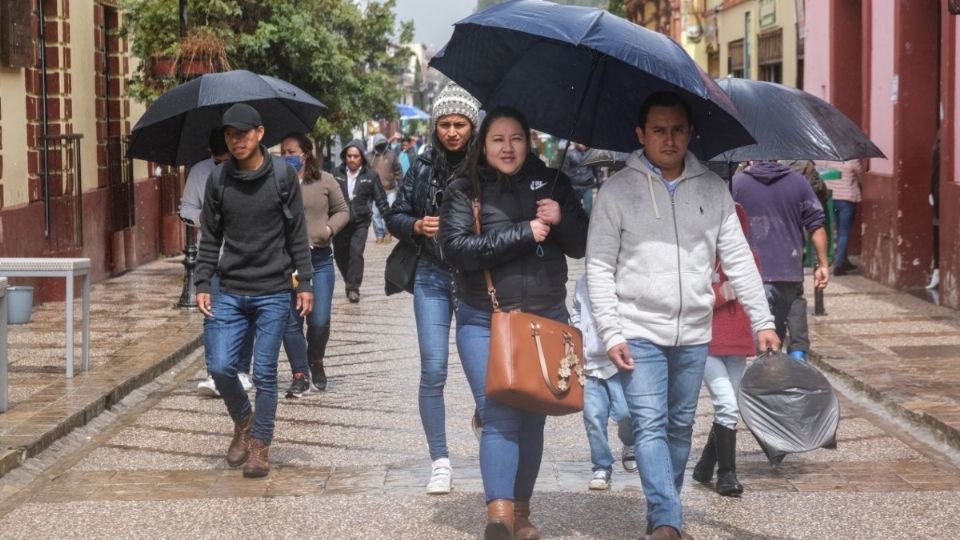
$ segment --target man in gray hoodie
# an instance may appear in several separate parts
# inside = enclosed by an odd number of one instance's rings
[[[587,280],[589,297],[598,332],[612,362],[619,368],[636,440],[636,456],[646,500],[649,539],[679,539],[684,525],[680,493],[691,443],[693,422],[711,331],[711,320],[715,301],[711,281],[718,260],[750,318],[761,350],[778,350],[780,345],[765,297],[762,282],[735,211],[733,200],[724,182],[687,151],[693,128],[689,107],[677,94],[660,92],[650,96],[641,108],[636,136],[644,147],[629,156],[626,168],[609,179],[599,193],[591,218],[587,246]]]

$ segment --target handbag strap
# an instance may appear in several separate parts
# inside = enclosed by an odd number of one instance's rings
[[[487,288],[487,292],[490,298],[492,306],[494,312],[500,312],[500,306],[496,296],[496,290],[493,283],[492,276],[489,270],[485,268],[484,273]],[[474,231],[477,235],[481,235],[480,213],[481,203],[479,198],[475,198],[473,201],[472,206],[474,221]]]

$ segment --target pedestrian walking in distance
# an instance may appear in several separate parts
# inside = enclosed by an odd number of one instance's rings
[[[396,198],[398,184],[402,181],[403,173],[398,154],[391,146],[385,136],[377,133],[373,141],[373,148],[366,157],[368,164],[378,179],[386,195],[388,206],[393,204]],[[391,239],[387,229],[383,214],[375,204],[372,218],[376,240],[376,243],[389,243]]]
[[[363,279],[365,246],[371,222],[373,204],[383,215],[389,211],[386,195],[375,172],[369,169],[365,154],[365,146],[362,140],[354,140],[343,148],[340,155],[342,163],[334,172],[334,176],[349,207],[350,219],[347,225],[333,240],[334,259],[345,283],[346,296],[351,303],[357,303],[360,299],[359,291]]]
[[[444,391],[448,370],[450,328],[454,304],[452,274],[436,238],[441,225],[438,215],[444,192],[454,172],[464,164],[466,153],[478,125],[479,103],[469,93],[451,82],[437,97],[432,110],[430,143],[424,153],[415,158],[402,183],[397,198],[386,218],[389,231],[401,241],[418,246],[420,254],[414,279],[414,307],[421,362],[419,393],[419,409],[432,463],[430,478],[427,485],[427,494],[449,494],[454,483],[446,440]]]
[[[331,244],[333,237],[345,227],[349,220],[349,211],[342,192],[333,176],[322,169],[322,164],[314,152],[313,142],[303,133],[296,132],[285,135],[281,142],[281,151],[286,161],[298,171],[301,187],[305,217],[310,244],[310,255],[313,269],[312,290],[314,297],[313,309],[306,319],[307,324],[306,341],[303,337],[303,319],[292,305],[288,328],[284,335],[284,344],[293,374],[293,380],[286,394],[288,398],[297,398],[309,393],[311,387],[321,391],[327,388],[327,378],[324,368],[324,356],[330,333],[332,296],[335,282],[333,255]]]
[[[207,365],[234,423],[234,435],[225,457],[230,466],[243,466],[243,476],[253,478],[269,475],[269,449],[273,436],[277,404],[277,365],[281,340],[289,315],[293,269],[300,273],[295,302],[301,316],[309,315],[313,307],[312,270],[300,187],[296,171],[281,158],[272,158],[261,142],[265,132],[259,112],[247,104],[235,104],[225,112],[222,119],[225,137],[231,158],[216,168],[207,183],[201,219],[202,231],[195,279],[198,309],[211,321],[204,327]],[[253,358],[253,381],[256,388],[256,400],[253,408],[237,376],[243,340],[254,326],[257,330]],[[220,290],[212,297],[210,279],[219,267]]]
[[[588,219],[568,178],[547,167],[532,153],[529,127],[522,113],[511,108],[498,108],[489,112],[481,125],[476,144],[468,157],[466,176],[456,179],[446,191],[440,214],[440,244],[447,261],[458,270],[457,348],[483,424],[480,447],[480,465],[487,507],[486,539],[540,539],[539,530],[529,521],[530,503],[542,459],[545,415],[527,411],[484,397],[493,307],[483,270],[490,271],[501,310],[520,310],[567,323],[568,317],[566,307],[567,257],[580,258],[584,256]],[[474,232],[474,203],[479,204],[480,234]]]
[[[713,272],[718,257],[756,331],[761,349],[778,349],[780,345],[755,264],[734,209],[734,204],[725,183],[687,150],[694,129],[689,105],[676,93],[660,92],[650,95],[640,108],[636,133],[642,148],[629,156],[626,168],[607,180],[599,192],[590,219],[587,260],[587,282],[595,323],[611,361],[618,367],[634,428],[637,461],[646,502],[649,539],[680,539],[684,523],[680,494],[690,449],[695,411],[711,334],[711,321],[715,299],[710,285]]]

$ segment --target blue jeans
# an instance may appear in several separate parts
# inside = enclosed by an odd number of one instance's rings
[[[647,520],[655,528],[666,524],[680,531],[683,526],[683,515],[680,494],[690,449],[694,419],[707,353],[707,345],[665,347],[640,339],[628,340],[629,349],[634,361],[634,370],[619,373],[633,422],[636,456],[643,489],[647,502]]]
[[[836,247],[834,259],[834,266],[839,267],[848,262],[847,255],[847,248],[851,229],[854,221],[857,203],[851,201],[839,200],[834,200],[834,214],[837,228]]]
[[[242,422],[251,412],[251,403],[238,378],[238,366],[241,361],[240,354],[245,336],[254,328],[257,338],[254,343],[253,366],[253,382],[257,390],[252,436],[269,445],[273,435],[277,404],[277,366],[281,339],[290,313],[290,293],[286,291],[259,296],[234,295],[221,291],[213,300],[212,309],[213,315],[204,329],[206,348],[205,357],[208,368],[234,422]]]
[[[484,486],[486,503],[498,499],[530,501],[541,464],[543,448],[544,415],[525,411],[485,397],[485,388],[490,335],[491,313],[459,302],[457,309],[457,329],[456,340],[461,362],[480,414],[483,427],[480,446],[480,467]],[[536,314],[564,322],[568,321],[566,307],[562,304],[546,312]]]
[[[590,188],[576,191],[579,196],[581,201],[582,206],[589,217],[591,212],[593,203],[594,195],[594,188]]]
[[[307,350],[307,345],[303,330],[303,319],[300,315],[296,305],[296,290],[289,293],[289,313],[284,330],[282,341],[283,347],[287,357],[293,374],[301,373],[305,375],[308,373]]]
[[[307,319],[307,353],[310,363],[322,362],[325,355],[325,351],[329,338],[332,300],[335,284],[335,274],[332,248],[315,248],[311,250],[311,256],[314,273],[313,280],[314,307]]]
[[[238,368],[238,373],[249,373],[253,354],[253,348],[255,333],[252,328],[245,336],[240,352],[240,356]],[[219,293],[220,278],[218,273],[214,273],[210,279],[211,293],[211,297],[216,297]],[[204,344],[205,350],[210,349],[210,344],[207,339],[211,334],[207,333],[206,328],[212,319],[205,317],[203,322],[204,328]]]
[[[453,308],[451,276],[448,270],[422,257],[417,264],[414,285],[414,305],[421,364],[419,392],[419,410],[429,449],[431,460],[448,457],[445,430],[445,406],[443,392],[447,376],[449,349],[449,338]]]
[[[613,457],[608,443],[607,428],[608,421],[611,416],[618,424],[618,436],[622,444],[629,447],[634,446],[633,427],[623,390],[619,372],[607,379],[588,376],[585,384],[583,417],[590,449],[593,471],[604,470],[612,473]]]
[[[384,218],[382,217],[376,204],[374,203],[372,207],[373,215],[372,221],[376,238],[379,239],[384,238],[388,231],[387,230]],[[395,190],[386,192],[387,201],[390,206],[392,206],[396,198],[397,192],[398,191]]]

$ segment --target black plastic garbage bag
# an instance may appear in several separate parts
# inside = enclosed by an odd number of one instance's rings
[[[744,373],[738,397],[740,412],[743,421],[756,438],[771,464],[778,465],[787,454],[809,451],[820,448],[835,448],[840,412],[838,399],[830,384],[821,372],[807,362],[798,360],[782,353],[768,353],[758,357]]]

